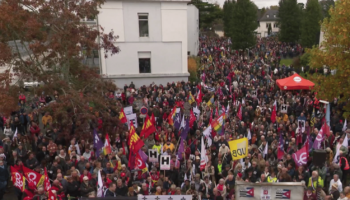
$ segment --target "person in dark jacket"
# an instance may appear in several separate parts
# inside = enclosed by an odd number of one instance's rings
[[[128,191],[127,185],[126,187],[124,184],[123,184],[121,179],[118,179],[117,181],[117,185],[115,191],[116,195],[119,196],[126,196]]]
[[[0,199],[2,200],[5,193],[6,185],[7,187],[7,182],[9,178],[9,173],[3,161],[0,161]]]
[[[68,183],[67,192],[67,196],[69,195],[71,198],[74,197],[76,198],[80,196],[80,190],[79,192],[80,184],[79,182],[74,180],[70,177],[67,178]]]
[[[31,169],[33,169],[39,164],[36,158],[35,158],[33,153],[31,153],[30,152],[29,157],[26,161],[26,166]]]
[[[94,191],[94,186],[93,186],[89,183],[89,179],[86,175],[83,179],[83,181],[80,186],[80,195],[83,197],[88,197],[89,193],[93,191]]]
[[[111,183],[110,185],[109,183],[109,187],[105,192],[104,197],[116,197],[115,190],[116,192],[116,185],[115,183]]]

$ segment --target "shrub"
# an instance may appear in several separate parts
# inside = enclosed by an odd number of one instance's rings
[[[197,63],[195,58],[191,57],[189,58],[188,59],[188,71],[190,74],[189,80],[192,82],[195,81],[197,81],[198,77],[197,76]]]

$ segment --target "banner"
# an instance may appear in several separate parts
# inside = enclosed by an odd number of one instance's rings
[[[170,170],[170,166],[171,156],[169,155],[161,155],[160,160],[160,170]]]
[[[156,149],[149,149],[148,156],[149,162],[154,162],[152,163],[158,162],[158,150]]]
[[[248,154],[248,139],[246,138],[241,138],[241,139],[230,141],[228,142],[231,153],[233,160],[237,160],[243,158],[245,158]]]
[[[145,196],[141,195],[138,195],[137,198],[137,200],[192,200],[192,195],[158,195],[160,196],[153,195],[149,195]]]
[[[133,112],[132,106],[127,106],[129,107],[124,107],[124,111],[125,115],[129,115],[134,113]]]
[[[138,126],[137,121],[137,117],[135,113],[131,114],[126,114],[127,121],[129,130],[130,128],[130,121],[132,121],[134,126],[135,126],[136,129]]]
[[[249,183],[240,181],[236,182],[235,193],[235,199],[238,200],[276,200],[280,199],[297,200],[302,200],[304,193],[304,188],[301,182],[276,183]]]

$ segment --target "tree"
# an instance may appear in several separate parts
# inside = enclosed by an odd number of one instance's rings
[[[331,6],[334,6],[334,0],[324,0],[326,1],[321,1],[319,2],[321,7],[322,13],[322,19],[330,16],[329,14],[329,10]]]
[[[223,14],[224,28],[224,32],[226,36],[232,35],[231,34],[231,28],[230,23],[232,19],[232,16],[234,11],[235,1],[228,0],[227,2],[226,0],[223,6]]]
[[[262,17],[266,12],[267,11],[265,7],[263,7],[260,11],[260,15],[257,17]]]
[[[278,10],[279,8],[279,6],[275,5],[270,6],[270,9],[273,10]]]
[[[19,85],[10,85],[11,77],[15,76],[20,80],[37,80],[45,85],[30,93],[40,95],[44,92],[50,95],[57,91],[56,101],[41,109],[43,112],[49,110],[54,119],[54,126],[62,128],[62,133],[68,135],[72,132],[82,134],[89,130],[90,125],[97,124],[98,117],[102,117],[104,131],[112,131],[112,127],[118,125],[116,102],[107,99],[104,93],[117,90],[115,85],[101,78],[95,69],[87,67],[82,61],[86,55],[91,55],[93,51],[104,49],[106,57],[118,53],[120,49],[114,45],[116,38],[113,33],[105,34],[97,27],[90,27],[83,23],[81,19],[94,17],[98,15],[98,7],[105,1],[101,0],[92,0],[88,1],[78,0],[63,1],[59,0],[39,0],[35,1],[27,0],[3,0],[0,4],[1,13],[0,18],[0,66],[6,68],[5,72],[0,78],[2,95],[6,99],[14,99],[17,104]],[[7,108],[6,112],[19,110],[16,106]],[[9,103],[3,105],[13,106]]]
[[[255,4],[249,0],[237,0],[236,4],[235,4],[233,13],[232,18],[230,22],[231,30],[231,35],[232,45],[233,49],[244,49],[254,46],[256,41],[254,31],[258,28],[257,17],[257,8]]]
[[[302,24],[301,31],[301,43],[303,47],[307,47],[310,48],[314,45],[318,44],[319,42],[320,30],[320,22],[322,18],[321,8],[319,2],[318,4],[318,0],[308,0],[306,6],[305,12],[303,14]]]
[[[311,55],[310,64],[311,68],[323,68],[323,66],[327,66],[332,70],[336,70],[335,75],[327,76],[319,75],[315,75],[312,80],[315,84],[315,91],[317,91],[317,98],[329,101],[333,101],[333,98],[338,98],[338,105],[344,104],[345,116],[349,116],[350,108],[349,100],[350,96],[350,67],[349,63],[350,57],[350,53],[349,49],[350,43],[349,37],[350,25],[348,22],[350,17],[349,9],[350,11],[350,4],[348,0],[339,0],[335,2],[335,7],[330,9],[330,18],[325,18],[321,26],[324,33],[324,40],[320,45],[321,48],[315,47],[309,51]]]
[[[300,32],[299,26],[301,25],[301,14],[300,9],[297,3],[297,0],[280,0],[279,5],[278,17],[279,29],[279,40],[283,42],[296,42],[299,40]]]
[[[204,28],[211,28],[212,24],[215,20],[215,19],[222,18],[223,16],[223,11],[220,7],[219,4],[213,4],[206,2],[201,1],[203,0],[190,0],[192,1],[188,4],[192,4],[194,5],[198,8],[199,12],[199,26],[201,29]]]
[[[269,24],[268,29],[268,35],[271,35],[272,31],[271,24]]]

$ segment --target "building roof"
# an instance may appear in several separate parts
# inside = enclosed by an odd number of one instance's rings
[[[271,10],[267,10],[262,17],[261,17],[259,21],[277,21],[278,17],[277,19],[278,10],[273,10],[269,9]]]

